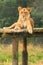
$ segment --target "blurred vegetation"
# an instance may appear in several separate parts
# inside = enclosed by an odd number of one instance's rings
[[[27,7],[32,7],[33,9],[31,13],[31,17],[34,19],[35,23],[35,27],[43,27],[43,0],[0,0],[0,27],[2,28],[3,27],[10,26],[12,24],[17,21],[18,17],[18,9],[17,11],[18,6]]]
[[[40,45],[35,45],[34,47],[34,45],[30,43],[28,46],[27,51],[28,49],[28,55],[29,53],[28,57],[28,61],[29,65],[39,65],[43,65],[43,47],[40,47],[43,45],[38,44]],[[13,65],[11,64],[12,62],[12,45],[11,44],[7,45],[8,44],[4,45],[6,44],[0,44],[0,65]],[[22,62],[21,64],[22,60],[22,53],[23,47],[22,49],[22,44],[19,44],[18,51],[18,60],[20,64],[18,65],[22,65]],[[39,53],[39,51],[40,51],[40,52]],[[38,61],[38,64],[37,63]]]

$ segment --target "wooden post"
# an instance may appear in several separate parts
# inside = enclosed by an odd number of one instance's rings
[[[18,65],[18,40],[17,36],[14,36],[13,45],[12,43],[13,47],[12,46],[13,49],[13,60],[12,65]]]
[[[25,35],[23,38],[23,47],[22,58],[22,65],[28,65],[28,58],[27,47],[27,37]]]

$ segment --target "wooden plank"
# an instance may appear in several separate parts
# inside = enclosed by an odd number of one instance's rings
[[[22,36],[26,33],[27,35],[27,37],[33,37],[37,36],[35,37],[39,36],[39,37],[43,36],[43,28],[34,28],[33,31],[32,35],[31,33],[30,35],[27,31],[27,29],[16,30],[12,29],[0,29],[0,37],[4,36],[3,35],[3,33],[5,38],[5,34],[11,35],[12,36],[14,34],[19,36],[17,37]]]
[[[43,32],[43,28],[35,28],[33,29],[34,31],[32,32]]]
[[[23,32],[27,32],[27,30],[25,29],[16,30],[12,29],[1,29],[0,27],[0,33],[18,33]]]
[[[16,33],[27,32],[27,29],[22,29],[18,30],[10,29],[4,28],[6,29],[0,28],[0,33]],[[35,28],[34,27],[33,32],[43,32],[43,28]]]

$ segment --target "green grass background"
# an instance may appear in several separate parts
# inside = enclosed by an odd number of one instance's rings
[[[29,44],[27,48],[28,50],[28,62],[31,63],[36,63],[40,61],[41,59],[43,62],[43,46],[42,48],[39,44],[39,46],[35,46],[31,44],[30,45]],[[11,65],[10,63],[12,63],[12,45],[5,45],[7,46],[3,45],[0,44],[0,65],[8,65],[6,64]],[[19,46],[18,59],[20,64],[22,61],[22,49],[21,51],[22,47],[22,43],[20,48]],[[30,63],[30,65],[31,65],[31,64]]]

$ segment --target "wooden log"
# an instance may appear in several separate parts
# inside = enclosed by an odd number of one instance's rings
[[[27,37],[25,35],[23,38],[23,47],[22,58],[22,65],[28,65],[28,57],[27,46]]]
[[[10,29],[4,28],[6,29],[0,28],[0,33],[17,33],[24,32],[28,32],[27,29],[19,29],[21,30]],[[33,28],[33,32],[43,32],[43,28]]]
[[[35,28],[33,29],[33,33],[31,34],[28,33],[27,29],[14,30],[15,29],[5,29],[7,28],[4,29],[0,28],[0,37],[4,34],[10,34],[8,35],[17,34],[19,36],[25,35],[23,34],[26,33],[28,34],[27,37],[29,36],[30,37],[37,36],[41,37],[39,36],[43,36],[43,28]]]
[[[18,40],[17,36],[14,36],[13,43],[12,42],[13,54],[13,60],[12,65],[18,65]]]

